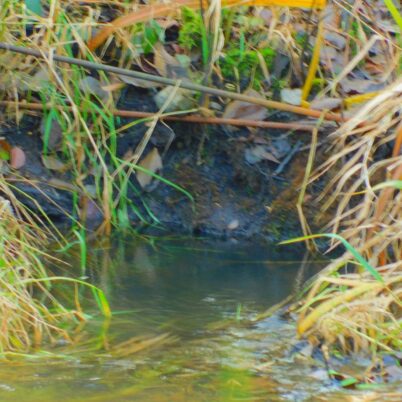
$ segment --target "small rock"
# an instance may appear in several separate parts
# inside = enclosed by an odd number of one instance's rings
[[[230,230],[234,230],[238,228],[239,226],[239,220],[237,219],[232,220],[227,226],[227,229]]]
[[[10,166],[15,169],[19,169],[25,165],[26,161],[26,157],[24,152],[21,148],[17,147],[13,147],[10,152]]]

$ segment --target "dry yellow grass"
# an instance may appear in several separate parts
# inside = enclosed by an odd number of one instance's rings
[[[298,326],[299,333],[315,342],[323,342],[328,345],[341,347],[344,352],[364,350],[374,353],[381,351],[396,353],[402,348],[402,301],[402,191],[394,184],[402,180],[402,81],[399,80],[365,104],[353,117],[330,136],[334,147],[332,155],[313,175],[312,181],[326,173],[333,175],[321,196],[324,211],[335,205],[336,215],[325,230],[342,235],[381,275],[384,282],[376,280],[354,261],[352,254],[348,252],[335,260],[316,278],[302,303]],[[388,157],[376,158],[376,153],[387,144],[392,151]]]

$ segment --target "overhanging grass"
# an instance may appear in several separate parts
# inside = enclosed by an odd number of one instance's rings
[[[398,81],[385,91],[370,100],[351,121],[344,124],[332,136],[335,151],[326,162],[313,172],[311,182],[326,173],[334,173],[321,196],[324,211],[333,206],[336,212],[327,228],[333,232],[321,235],[307,236],[285,242],[290,243],[323,236],[333,239],[332,248],[342,243],[348,251],[332,262],[309,285],[301,297],[301,306],[293,306],[299,313],[298,332],[316,344],[325,343],[331,350],[340,349],[346,353],[363,351],[375,357],[382,352],[397,356],[401,349],[402,317],[402,196],[401,188],[402,170],[402,125],[400,121],[401,112],[402,82]],[[377,159],[373,156],[379,147],[388,143],[393,145],[392,153],[386,158]]]
[[[74,306],[71,302],[66,306],[62,304],[54,297],[53,288],[55,283],[71,283],[71,295],[74,291],[74,286],[87,287],[91,289],[102,312],[105,316],[110,316],[110,309],[102,291],[96,287],[71,278],[50,276],[43,264],[44,260],[50,261],[54,259],[43,250],[52,236],[50,231],[44,228],[40,229],[34,219],[30,219],[30,215],[14,198],[14,205],[0,196],[0,313],[1,318],[0,345],[0,356],[12,352],[28,352],[34,347],[40,346],[44,343],[52,343],[62,338],[67,341],[71,341],[68,328],[72,328],[85,318],[79,305]],[[0,178],[0,192],[7,193],[8,189]]]

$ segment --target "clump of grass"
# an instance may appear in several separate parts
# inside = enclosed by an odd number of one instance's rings
[[[318,344],[322,342],[333,347],[340,348],[344,353],[364,351],[370,351],[374,354],[380,352],[397,353],[402,345],[399,335],[402,329],[402,324],[400,320],[402,275],[401,270],[402,264],[398,263],[378,269],[369,264],[353,246],[340,236],[331,234],[323,234],[303,237],[282,243],[287,244],[319,237],[330,237],[338,240],[346,247],[347,253],[333,262],[322,272],[318,276],[309,287],[299,311],[298,333],[303,336],[307,336],[313,343]]]
[[[316,180],[325,173],[335,172],[320,197],[323,203],[322,212],[335,205],[336,214],[326,229],[332,232],[323,236],[332,237],[332,249],[343,242],[347,251],[325,268],[307,289],[299,314],[298,330],[300,335],[306,336],[316,344],[323,342],[333,348],[340,348],[345,352],[370,351],[374,356],[380,352],[395,354],[399,352],[402,346],[400,335],[402,328],[401,314],[402,272],[402,195],[399,185],[402,175],[402,125],[400,121],[402,92],[402,81],[399,80],[368,102],[346,123],[330,136],[334,145],[334,151],[327,161],[317,169],[310,181]],[[376,157],[383,148],[389,149],[388,156]],[[315,236],[307,236],[297,240],[307,240]]]
[[[38,228],[34,221],[24,222],[16,215],[15,210],[8,201],[0,196],[0,265],[1,269],[0,282],[0,305],[1,317],[0,350],[1,354],[12,351],[28,351],[34,346],[38,346],[45,340],[52,340],[62,337],[69,340],[68,334],[63,328],[65,323],[75,319],[73,312],[67,310],[53,298],[50,292],[50,285],[46,281],[47,275],[42,264],[43,248],[46,241],[46,233]],[[0,182],[1,189],[4,190],[4,182]]]
[[[95,287],[82,281],[66,277],[51,276],[44,266],[44,261],[61,263],[44,251],[49,245],[49,240],[60,241],[61,237],[51,229],[46,229],[41,222],[19,203],[4,180],[0,178],[0,193],[7,196],[7,200],[0,195],[0,310],[1,314],[0,355],[27,352],[45,343],[50,344],[62,339],[71,343],[70,329],[86,319],[77,298],[73,296],[77,288],[86,287],[92,291],[102,313],[106,316],[110,316],[110,309],[102,291]],[[68,290],[64,285],[63,290],[71,296],[64,306],[55,296],[54,290],[61,282],[70,285]]]

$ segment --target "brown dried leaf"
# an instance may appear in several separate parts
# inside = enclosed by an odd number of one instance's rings
[[[159,43],[154,45],[154,67],[162,77],[165,77],[177,79],[188,79],[188,72],[186,67],[182,65],[178,59],[168,53],[163,45]]]
[[[356,78],[354,79],[345,78],[340,81],[340,85],[345,93],[356,93],[360,94],[377,91],[383,89],[386,85],[383,83],[379,83],[373,80],[359,79]]]
[[[266,160],[279,164],[280,162],[272,153],[266,150],[266,147],[260,145],[252,148],[249,148],[245,150],[245,157],[246,161],[250,164],[255,164],[260,162],[264,160]]]
[[[24,91],[27,90],[40,91],[44,89],[44,87],[48,86],[51,79],[52,79],[48,69],[47,69],[40,67],[40,68],[34,75],[29,77],[29,79],[24,80],[20,83],[19,88],[19,89]]]
[[[146,80],[138,79],[139,78],[130,77],[122,75],[118,75],[118,76],[124,83],[138,87],[145,88],[157,88],[161,86],[161,84],[159,83],[154,82]]]
[[[56,119],[52,119],[48,137],[47,141],[47,145],[48,149],[52,151],[56,150],[60,148],[62,144],[63,133],[62,128],[60,124]],[[40,127],[41,136],[43,143],[45,140],[46,122],[47,118],[42,118],[41,124]]]
[[[84,92],[88,93],[97,97],[103,101],[103,103],[107,101],[110,95],[109,92],[104,90],[100,81],[90,76],[86,76],[86,77],[80,80],[78,85],[80,89]]]
[[[311,102],[310,107],[311,109],[320,110],[332,110],[340,107],[342,100],[338,98],[324,97],[322,98],[315,99]]]
[[[153,148],[140,162],[138,165],[143,168],[153,173],[155,173],[163,168],[162,160],[159,153],[157,148]],[[147,187],[152,181],[153,177],[147,173],[141,171],[137,171],[136,176],[139,183],[142,188]]]
[[[222,117],[232,119],[247,119],[260,121],[265,119],[268,115],[268,111],[266,107],[245,102],[241,101],[233,101],[227,105]],[[257,91],[250,89],[243,94],[257,98],[263,98]]]
[[[4,138],[0,138],[0,150],[4,152],[2,152],[3,155],[3,153],[9,157],[10,151],[11,153],[11,148],[12,148],[10,144]],[[8,158],[1,158],[4,159],[8,160]]]
[[[57,157],[52,156],[48,156],[42,155],[42,162],[43,164],[47,169],[56,171],[61,172],[65,171],[68,169],[68,165],[59,160]]]
[[[159,109],[163,107],[169,98],[174,92],[174,97],[170,101],[170,102],[164,109],[165,112],[171,112],[179,110],[188,110],[194,107],[194,101],[191,96],[193,92],[183,89],[179,89],[172,87],[167,86],[159,91],[153,98],[156,104]]]

